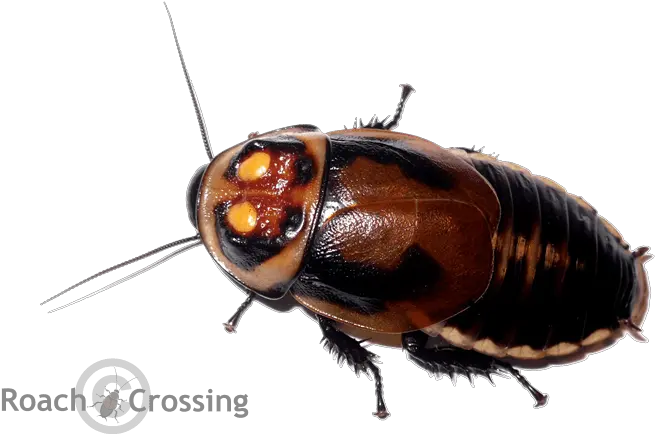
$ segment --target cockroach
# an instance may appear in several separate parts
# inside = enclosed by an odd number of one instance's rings
[[[103,400],[94,402],[91,406],[101,418],[108,419],[112,418],[117,419],[119,410],[124,414],[128,412],[121,406],[121,402],[127,402],[130,404],[129,411],[136,413],[147,410],[145,407],[139,407],[136,402],[137,395],[146,391],[141,387],[134,390],[124,390],[121,386],[116,383],[109,383],[105,388],[102,394],[98,395]],[[87,407],[86,396],[82,394],[74,396],[82,400],[82,409],[86,410]]]
[[[101,404],[99,411],[100,412],[99,417],[103,418],[106,422],[107,417],[111,417],[113,412],[113,416],[118,424],[117,414],[119,409],[122,410],[118,403],[120,399],[118,390],[114,390],[113,392],[109,392],[109,395],[100,395],[100,397],[104,397],[104,401],[95,403],[90,407],[93,407],[98,404]]]
[[[554,362],[605,348],[627,332],[639,340],[648,305],[649,287],[644,266],[649,248],[631,250],[618,231],[589,204],[546,177],[537,176],[522,167],[472,149],[444,148],[417,136],[395,132],[413,87],[404,85],[394,114],[382,120],[374,116],[368,123],[356,119],[353,127],[325,133],[311,125],[295,125],[261,134],[252,132],[247,139],[215,156],[168,8],[166,8],[185,79],[193,102],[209,163],[200,167],[192,177],[187,190],[187,211],[197,234],[163,246],[87,278],[48,301],[96,277],[173,247],[182,247],[153,264],[64,307],[105,290],[194,247],[203,245],[225,276],[249,296],[224,326],[230,333],[253,300],[278,300],[288,294],[315,316],[322,331],[324,346],[342,362],[374,378],[377,403],[374,415],[382,419],[388,416],[377,355],[363,347],[358,337],[394,338],[415,364],[440,377],[510,375],[532,395],[536,408],[546,404],[548,397],[532,386],[514,366],[519,361],[547,360]]]

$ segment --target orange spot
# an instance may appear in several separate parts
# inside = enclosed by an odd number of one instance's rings
[[[249,202],[241,202],[243,203],[238,203],[230,207],[227,214],[227,220],[234,230],[238,232],[245,233],[251,232],[255,227],[257,220],[257,212],[254,206]]]
[[[253,181],[260,178],[268,171],[271,160],[270,156],[264,152],[255,152],[238,166],[238,177],[244,181]]]

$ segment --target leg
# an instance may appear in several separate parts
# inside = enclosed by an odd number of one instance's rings
[[[484,145],[464,145],[464,149],[466,152],[473,153],[480,152],[484,149]]]
[[[236,327],[241,317],[252,303],[255,297],[255,293],[251,292],[246,300],[241,304],[237,310],[229,320],[225,323],[223,323],[225,329],[228,333],[232,333],[236,332]]]
[[[82,411],[86,411],[88,402],[87,403],[86,397],[85,395],[79,394],[74,396],[76,397],[74,398],[80,398],[82,401]],[[103,402],[104,401],[98,401],[91,403],[90,409],[91,408],[97,412],[100,413],[100,411],[96,410],[96,405],[100,404],[101,406]],[[98,395],[100,398],[104,397],[104,395]]]
[[[120,400],[124,402],[122,402],[119,404],[114,412],[114,418],[116,421],[116,423],[120,423],[119,422],[117,419],[117,412],[120,411],[123,413],[124,413],[124,410],[122,408],[122,404],[126,401],[122,399]]]
[[[472,375],[484,376],[492,382],[490,374],[501,375],[508,374],[514,377],[532,396],[536,401],[535,408],[545,406],[549,397],[537,390],[514,368],[510,364],[471,350],[465,350],[451,346],[440,348],[425,348],[429,337],[424,333],[419,331],[404,334],[402,338],[403,347],[408,353],[410,360],[430,373],[439,377],[445,373],[454,381],[456,375],[466,376],[472,384]]]
[[[364,348],[360,345],[362,341],[358,341],[335,328],[333,322],[320,316],[317,316],[319,324],[323,333],[323,337],[321,341],[326,349],[332,354],[336,355],[338,363],[342,365],[344,361],[353,368],[358,376],[361,371],[368,375],[372,374],[375,380],[375,390],[377,401],[377,411],[372,414],[379,418],[383,419],[389,416],[383,397],[383,392],[382,379],[379,368],[374,364],[377,360],[377,356]]]
[[[367,128],[376,129],[391,130],[397,127],[402,115],[406,102],[408,98],[414,90],[412,86],[408,84],[403,84],[400,102],[398,103],[396,111],[391,120],[387,122],[389,115],[381,121],[378,120],[377,116],[373,116],[367,124],[364,125],[360,117],[359,121],[359,125],[356,117],[353,128]]]

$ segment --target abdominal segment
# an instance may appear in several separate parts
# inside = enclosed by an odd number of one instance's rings
[[[423,330],[433,335],[440,335],[454,344],[498,357],[507,356],[522,359],[565,356],[585,347],[611,341],[638,306],[639,292],[645,290],[638,282],[637,268],[640,264],[615,229],[599,216],[595,210],[580,198],[569,194],[552,181],[534,176],[524,169],[475,154],[468,154],[471,163],[490,183],[498,195],[502,210],[494,247],[495,258],[494,273],[489,287],[481,300],[463,313]]]

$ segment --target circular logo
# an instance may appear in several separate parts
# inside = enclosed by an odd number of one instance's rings
[[[87,403],[76,408],[78,413],[86,424],[97,431],[109,434],[115,434],[127,432],[139,424],[147,415],[150,392],[150,386],[144,374],[134,365],[124,360],[118,359],[105,359],[93,364],[83,372],[76,385],[76,393],[84,396]],[[130,402],[130,396],[134,393],[134,402]]]

